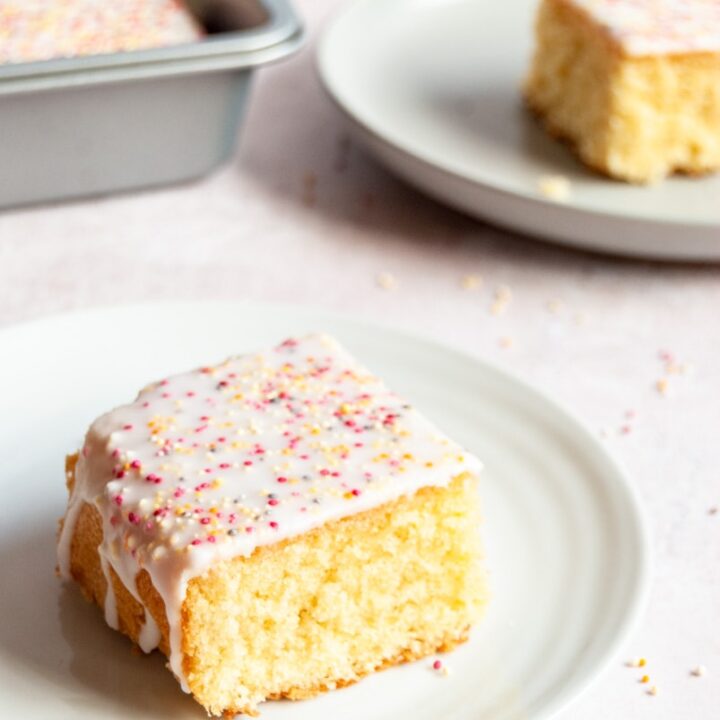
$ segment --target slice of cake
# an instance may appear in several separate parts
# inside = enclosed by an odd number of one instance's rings
[[[570,142],[581,159],[589,166],[618,179],[636,183],[650,183],[674,172],[698,174],[720,169],[720,2],[716,0],[542,0],[536,27],[536,51],[524,92],[529,106],[540,116],[549,132]]]
[[[95,54],[144,49],[195,41],[204,35],[193,16],[181,0],[0,0],[0,63],[16,63]]]
[[[480,464],[325,335],[299,340],[288,340],[268,352],[232,358],[219,365],[160,380],[141,391],[136,400],[99,418],[90,428],[81,451],[67,460],[69,501],[57,544],[60,575],[74,579],[88,598],[104,609],[106,621],[149,652],[159,646],[179,682],[210,714],[254,713],[259,702],[269,698],[300,699],[354,682],[377,669],[449,649],[464,641],[486,602],[480,559],[476,481]]]

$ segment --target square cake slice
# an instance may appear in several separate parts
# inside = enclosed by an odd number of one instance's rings
[[[179,682],[210,714],[255,713],[258,703],[269,698],[300,699],[354,682],[377,669],[450,649],[464,640],[486,604],[485,578],[481,567],[476,479],[481,464],[360,365],[331,338],[322,335],[286,341],[269,351],[232,358],[218,365],[163,379],[143,389],[134,402],[111,411],[91,424],[81,451],[67,460],[69,500],[58,541],[59,574],[77,582],[85,595],[103,609],[107,623],[132,638],[146,653],[159,646]]]
[[[720,169],[720,2],[716,0],[542,0],[536,24],[536,50],[524,93],[531,109],[537,113],[550,133],[569,142],[586,165],[615,178],[635,183],[651,183],[675,172],[699,175]]]

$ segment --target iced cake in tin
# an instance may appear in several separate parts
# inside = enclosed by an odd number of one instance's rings
[[[329,338],[322,335],[286,341],[271,350],[239,357],[156,382],[143,389],[134,402],[115,409],[92,423],[80,452],[67,461],[68,505],[59,536],[58,562],[61,575],[78,583],[84,594],[103,609],[108,624],[127,635],[147,652],[159,647],[180,684],[211,714],[255,713],[259,702],[274,698],[300,699],[354,682],[377,669],[451,648],[464,641],[482,612],[487,594],[481,565],[476,484],[480,463]]]
[[[0,63],[15,63],[143,49],[192,42],[202,37],[204,33],[182,0],[0,0]]]
[[[587,165],[615,178],[635,183],[652,183],[674,172],[699,174],[720,169],[720,0],[542,0],[536,24],[536,50],[525,88],[527,103],[540,117],[550,133],[568,141]]]

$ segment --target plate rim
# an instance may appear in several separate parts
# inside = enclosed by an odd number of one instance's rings
[[[34,318],[0,327],[0,340],[12,340],[13,335],[45,331],[42,327],[65,322],[83,322],[85,318],[101,318],[107,314],[146,313],[150,318],[157,309],[178,311],[189,308],[229,312],[256,308],[271,313],[300,315],[309,318],[326,318],[333,323],[347,323],[363,332],[379,332],[396,336],[401,342],[421,344],[443,354],[448,354],[464,364],[479,367],[480,371],[527,394],[536,404],[549,410],[579,437],[612,471],[612,479],[603,474],[602,487],[610,486],[633,520],[632,534],[635,540],[635,570],[628,584],[629,601],[615,629],[592,665],[573,684],[562,686],[529,720],[546,720],[565,710],[597,683],[617,657],[623,645],[638,626],[647,608],[652,587],[653,547],[650,524],[637,487],[622,463],[605,447],[582,419],[564,403],[516,374],[501,367],[454,344],[414,330],[406,330],[382,320],[378,321],[313,305],[300,305],[251,299],[235,300],[168,300],[125,303],[110,303],[48,313]],[[6,344],[0,341],[0,349]]]
[[[343,21],[360,7],[376,4],[379,0],[351,0],[331,13],[320,33],[314,53],[314,68],[326,95],[357,131],[366,136],[363,141],[385,166],[425,193],[438,197],[443,194],[429,190],[409,174],[400,170],[371,145],[378,143],[412,163],[420,165],[430,172],[437,173],[485,193],[500,195],[506,200],[529,205],[532,211],[575,217],[578,221],[590,218],[598,222],[611,222],[633,227],[636,231],[671,236],[677,232],[694,233],[698,243],[706,242],[703,236],[720,232],[720,224],[694,220],[662,219],[615,212],[582,205],[563,204],[533,193],[529,190],[513,189],[481,179],[473,178],[455,169],[440,159],[430,157],[420,149],[410,148],[389,135],[359,111],[333,79],[331,44]],[[605,254],[670,261],[675,260],[703,261],[720,260],[720,246],[710,252],[699,249],[657,247],[653,249],[637,249],[620,243],[615,244],[586,239],[580,236],[562,237],[556,233],[550,236],[550,230],[530,229],[521,224],[513,225],[507,220],[498,220],[489,213],[469,208],[466,204],[444,197],[443,201],[467,214],[528,233],[552,243],[576,247]]]

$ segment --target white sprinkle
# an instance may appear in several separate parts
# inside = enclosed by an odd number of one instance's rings
[[[658,694],[658,690],[657,686],[654,685],[648,689],[647,694],[651,696],[657,696]]]
[[[707,670],[705,666],[701,665],[698,665],[691,671],[693,676],[698,677],[702,677],[706,674]]]
[[[538,189],[543,196],[551,200],[558,202],[565,202],[569,199],[571,192],[571,188],[570,181],[566,177],[559,175],[545,175],[540,178],[538,182]]]

